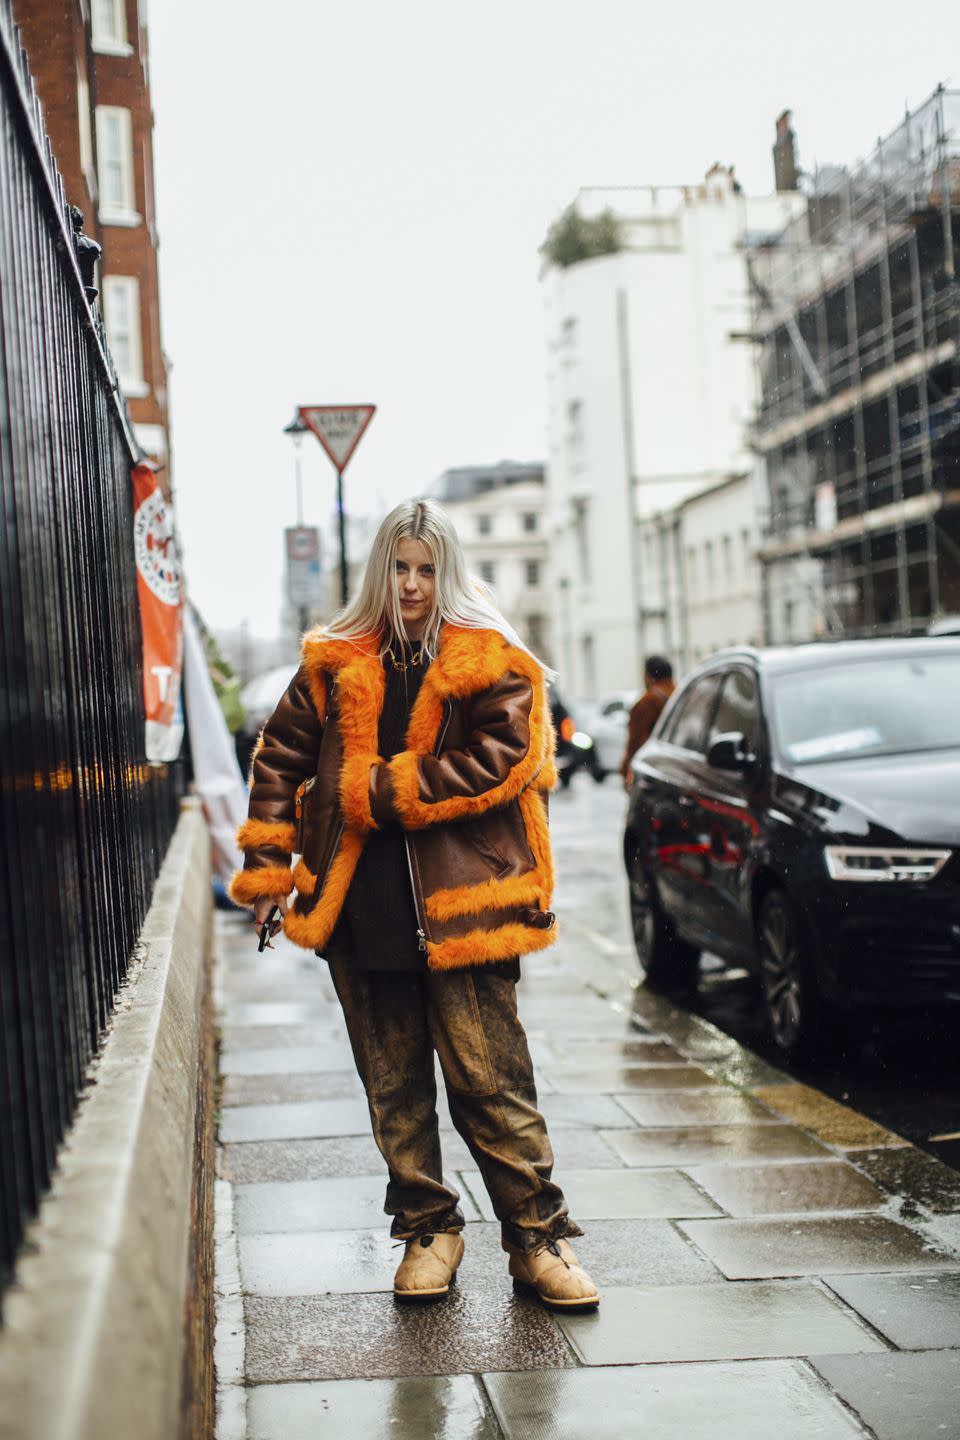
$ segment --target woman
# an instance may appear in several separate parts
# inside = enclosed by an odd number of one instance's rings
[[[393,1216],[392,1235],[407,1243],[393,1289],[399,1299],[446,1295],[462,1257],[464,1217],[442,1174],[433,1051],[441,1061],[452,1118],[480,1170],[498,1218],[511,1275],[555,1307],[593,1307],[600,1298],[565,1237],[582,1233],[569,1217],[562,1192],[551,1179],[553,1156],[536,1094],[527,1042],[515,1008],[520,955],[546,946],[555,938],[546,792],[555,780],[543,668],[467,575],[460,544],[446,514],[430,501],[401,503],[384,521],[375,539],[360,594],[330,624],[305,636],[300,669],[264,730],[253,763],[249,818],[238,834],[246,861],[230,892],[262,924],[277,905],[287,937],[327,958],[369,1104],[373,1134],[390,1171],[385,1210]]]

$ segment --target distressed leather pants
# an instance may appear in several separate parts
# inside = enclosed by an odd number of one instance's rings
[[[537,1098],[527,1039],[518,1017],[515,980],[480,967],[437,973],[385,973],[356,970],[347,957],[330,957],[331,973],[344,1013],[357,1068],[367,1094],[374,1137],[390,1171],[384,1211],[394,1217],[390,1233],[399,1238],[463,1227],[458,1193],[443,1180],[433,1052],[437,1052],[444,1077],[451,1117],[478,1167],[506,1240],[527,1250],[544,1240],[583,1233],[569,1218],[561,1189],[552,1181],[553,1154]]]

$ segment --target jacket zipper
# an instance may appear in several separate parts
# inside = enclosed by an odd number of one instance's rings
[[[411,886],[418,926],[417,931],[418,949],[426,954],[429,936],[421,893],[412,839],[405,831],[404,840]],[[453,713],[452,701],[444,701],[445,715],[434,748],[434,755],[439,752]]]
[[[344,828],[342,821],[336,829],[334,842],[330,851],[329,859],[326,865],[322,876],[318,875],[314,895],[319,898],[338,852]]]
[[[417,931],[418,947],[421,952],[426,953],[428,936],[426,928],[426,920],[416,876],[410,837],[405,832],[404,840],[412,893],[418,926]]]

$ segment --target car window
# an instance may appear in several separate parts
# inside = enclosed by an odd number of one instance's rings
[[[725,676],[708,737],[707,750],[720,735],[735,732],[741,733],[745,737],[748,751],[754,754],[759,752],[761,727],[759,701],[756,680],[752,673],[743,669],[733,669]]]
[[[708,675],[694,682],[687,693],[681,697],[673,714],[664,737],[669,743],[682,748],[703,753],[705,749],[704,740],[708,720],[720,678],[716,675]]]

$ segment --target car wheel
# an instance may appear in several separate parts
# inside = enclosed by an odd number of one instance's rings
[[[666,991],[679,991],[691,989],[695,985],[699,966],[700,952],[696,947],[681,939],[660,906],[650,879],[641,862],[627,858],[631,922],[635,946],[647,985],[651,988]]]
[[[760,972],[768,1024],[775,1041],[790,1058],[797,1059],[812,1055],[824,1041],[826,1013],[809,957],[805,950],[802,927],[795,908],[784,891],[778,888],[767,893],[760,904],[757,925]]]
[[[592,779],[598,784],[602,784],[609,772],[604,769],[599,764],[595,763],[591,768]]]

